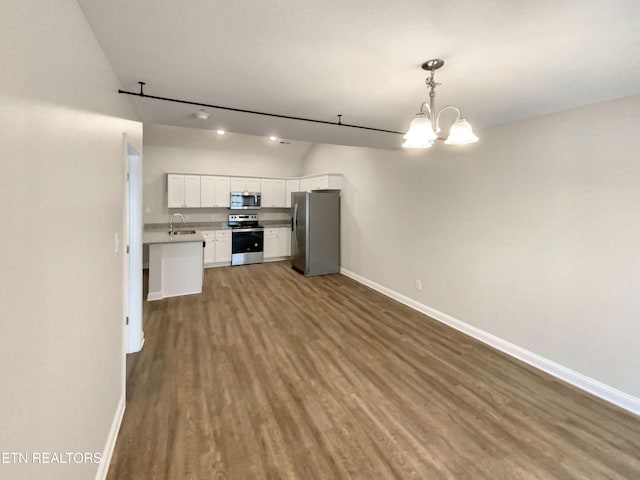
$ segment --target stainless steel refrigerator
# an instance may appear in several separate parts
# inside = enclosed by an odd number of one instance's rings
[[[340,269],[340,190],[321,190],[312,192],[298,192],[292,193],[292,236],[291,240],[292,258],[292,267],[307,276],[311,276],[338,273]]]

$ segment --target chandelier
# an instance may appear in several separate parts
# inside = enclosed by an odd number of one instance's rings
[[[436,113],[435,106],[436,87],[441,84],[434,81],[435,71],[444,65],[444,61],[440,59],[435,59],[425,62],[421,68],[432,73],[425,81],[426,85],[430,88],[429,102],[423,102],[419,112],[412,121],[409,129],[404,136],[405,140],[402,146],[406,148],[430,148],[438,137],[438,134],[441,130],[439,124],[440,115],[446,110],[451,109],[457,111],[457,117],[449,130],[449,134],[443,143],[453,145],[459,145],[477,142],[478,138],[473,132],[471,126],[462,115],[461,111],[457,106],[451,105],[445,106]]]

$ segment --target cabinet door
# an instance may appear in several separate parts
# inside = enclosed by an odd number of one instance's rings
[[[196,207],[200,207],[200,175],[184,175],[184,206],[191,208]]]
[[[203,207],[208,207],[208,208],[216,206],[216,177],[210,176],[201,176],[200,179],[201,192],[200,193],[200,206]]]
[[[228,208],[230,205],[230,181],[229,177],[214,177],[215,179],[216,190],[215,195],[216,195],[215,204],[218,207],[224,207]]]
[[[261,185],[260,189],[261,193],[261,208],[268,207],[273,207],[273,179],[261,179]]]
[[[288,257],[291,255],[290,248],[291,232],[290,228],[278,228],[278,257]]]
[[[271,193],[272,201],[272,206],[276,208],[285,208],[285,190],[286,192],[285,180],[281,179],[273,179],[272,182],[272,189]]]
[[[244,178],[232,177],[230,179],[230,191],[233,192],[244,192],[245,190],[246,183]]]
[[[285,189],[285,207],[290,209],[291,205],[291,193],[300,191],[300,179],[287,179]]]
[[[216,238],[215,263],[226,262],[231,262],[231,237],[226,237],[222,238]]]
[[[168,208],[184,208],[184,175],[168,174],[167,177],[167,182]]]
[[[246,180],[245,178],[246,183],[245,185],[246,191],[251,192],[260,192],[261,190],[261,180],[258,178],[247,178]]]
[[[323,176],[314,177],[312,185],[312,190],[328,189],[329,187],[328,177],[327,175],[323,175]]]
[[[300,191],[305,192],[311,191],[313,188],[312,183],[313,185],[313,178],[306,178],[300,180]]]
[[[340,190],[342,187],[342,175],[338,174],[334,174],[332,175],[327,175],[328,182],[328,186],[327,188]]]
[[[204,264],[211,264],[215,262],[216,252],[216,241],[213,239],[205,241],[204,254]]]
[[[278,237],[275,229],[267,229],[264,233],[264,241],[263,245],[264,257],[265,259],[269,258],[273,258],[278,256]]]

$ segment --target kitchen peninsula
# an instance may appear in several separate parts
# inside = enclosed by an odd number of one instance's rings
[[[194,230],[189,231],[177,230],[173,233],[164,230],[146,230],[143,235],[143,243],[149,246],[149,283],[147,300],[149,301],[182,295],[202,293],[203,275],[203,245],[204,239],[201,233]]]

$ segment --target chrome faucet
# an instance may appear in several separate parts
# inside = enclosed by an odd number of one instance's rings
[[[173,221],[173,220],[175,216],[179,216],[181,218],[183,226],[186,222],[185,217],[180,213],[175,213],[171,216],[169,224],[170,229],[169,234],[172,235],[174,234]]]

